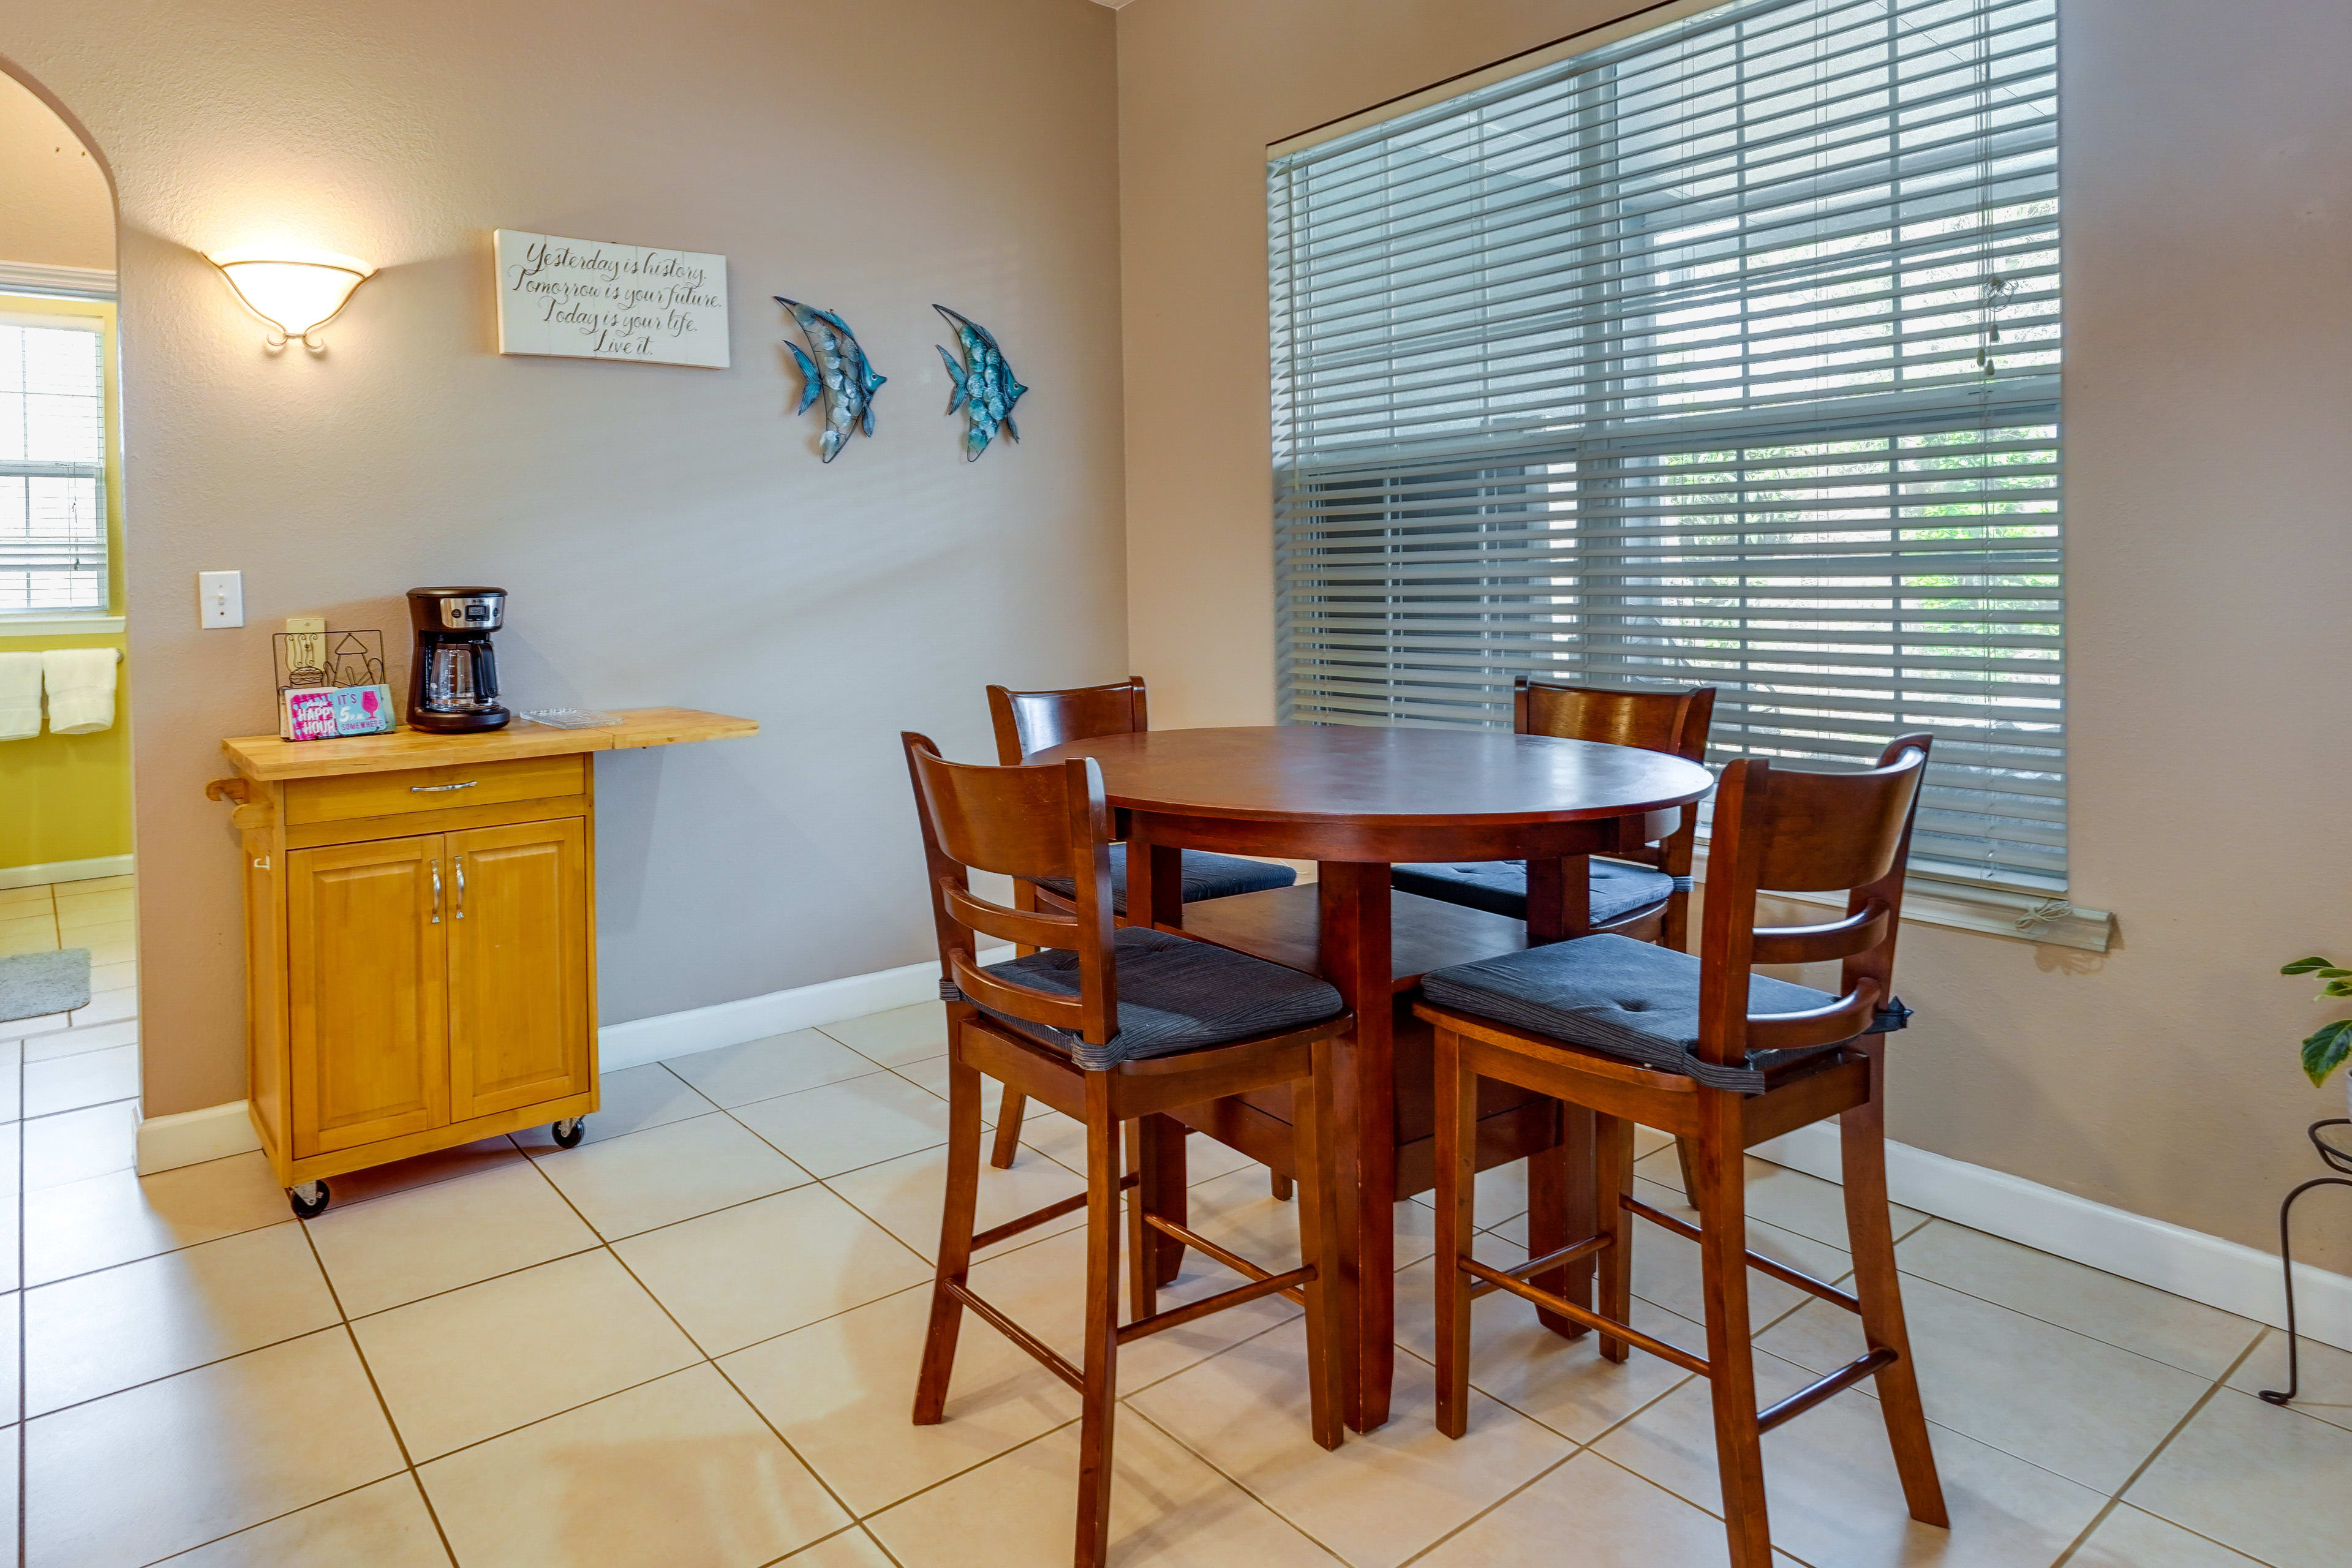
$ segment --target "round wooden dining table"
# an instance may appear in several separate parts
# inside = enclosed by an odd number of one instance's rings
[[[1079,740],[1029,755],[1028,763],[1095,758],[1128,848],[1128,921],[1182,931],[1181,848],[1318,862],[1316,886],[1192,905],[1198,933],[1315,971],[1341,992],[1356,1020],[1335,1058],[1348,1420],[1357,1431],[1373,1430],[1387,1419],[1394,1355],[1394,1203],[1426,1183],[1399,1187],[1396,1046],[1420,973],[1589,931],[1589,856],[1652,844],[1675,831],[1683,808],[1713,787],[1706,769],[1672,755],[1611,744],[1501,732],[1326,725],[1153,731]],[[1528,862],[1528,919],[1520,922],[1391,891],[1391,866],[1399,863],[1510,859]],[[1561,1182],[1566,1230],[1592,1231],[1589,1118],[1563,1112],[1554,1160],[1530,1163],[1530,1183]],[[1240,910],[1259,921],[1254,934],[1229,931]],[[1548,1237],[1532,1236],[1532,1252],[1546,1253]]]

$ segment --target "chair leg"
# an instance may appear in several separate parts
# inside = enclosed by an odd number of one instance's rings
[[[1436,1327],[1436,1424],[1447,1437],[1460,1439],[1466,1431],[1472,1279],[1460,1265],[1471,1256],[1473,1241],[1476,1137],[1476,1077],[1464,1066],[1460,1035],[1441,1026],[1435,1032],[1435,1198],[1437,1212],[1436,1252],[1433,1261]]]
[[[1599,1211],[1596,1233],[1609,1235],[1611,1243],[1599,1256],[1599,1310],[1602,1315],[1622,1322],[1631,1321],[1633,1217],[1621,1200],[1631,1193],[1634,1125],[1626,1119],[1596,1115],[1597,1199]],[[1622,1363],[1628,1359],[1631,1344],[1603,1333],[1600,1342],[1601,1354],[1611,1362]]]
[[[1864,1104],[1846,1110],[1840,1117],[1844,1194],[1855,1286],[1867,1346],[1895,1350],[1899,1359],[1875,1374],[1880,1405],[1911,1516],[1921,1522],[1948,1528],[1948,1517],[1924,1414],[1901,1297],[1886,1187],[1883,1101],[1884,1037],[1874,1037],[1862,1047],[1872,1058],[1871,1096]]]
[[[1003,1095],[990,1163],[996,1169],[1010,1169],[1013,1165],[1024,1119],[1026,1096],[1007,1088]]]
[[[1276,1201],[1290,1202],[1294,1195],[1294,1184],[1292,1178],[1277,1171],[1269,1171],[1271,1196]]]
[[[1598,1230],[1591,1144],[1592,1113],[1585,1108],[1559,1102],[1555,1108],[1559,1137],[1553,1146],[1528,1156],[1528,1255],[1539,1256],[1583,1239]],[[1533,1278],[1529,1283],[1588,1309],[1593,1304],[1594,1265],[1589,1258]],[[1540,1325],[1565,1339],[1582,1338],[1591,1330],[1575,1320],[1538,1309]]]
[[[963,1060],[959,1045],[951,1037],[950,1050],[950,1133],[947,1182],[932,1301],[911,1419],[915,1425],[936,1425],[943,1420],[963,1306],[947,1287],[950,1281],[960,1286],[967,1281],[975,1223],[980,1157],[981,1115],[981,1074]]]
[[[1108,1561],[1117,1399],[1117,1364],[1119,1282],[1121,1161],[1119,1123],[1112,1118],[1108,1073],[1091,1070],[1086,1074],[1087,1163],[1086,1329],[1082,1365],[1080,1456],[1075,1568],[1103,1568]]]
[[[1316,1278],[1305,1287],[1311,1430],[1316,1443],[1328,1450],[1340,1447],[1345,1431],[1340,1359],[1343,1331],[1339,1281],[1340,1263],[1332,1154],[1332,1042],[1327,1039],[1314,1045],[1312,1077],[1293,1082],[1294,1157],[1297,1167],[1297,1217],[1302,1258],[1316,1268]]]
[[[1129,1155],[1139,1173],[1138,1188],[1140,1203],[1130,1207],[1136,1224],[1141,1226],[1140,1215],[1151,1214],[1181,1225],[1187,1223],[1186,1142],[1190,1129],[1172,1116],[1155,1114],[1139,1119],[1132,1128],[1139,1151]],[[1153,1281],[1160,1289],[1173,1285],[1181,1273],[1186,1247],[1173,1237],[1146,1227],[1139,1245],[1152,1262]]]
[[[1730,1568],[1770,1568],[1771,1554],[1761,1457],[1748,1293],[1744,1190],[1743,1105],[1737,1093],[1701,1088],[1694,1200],[1699,1214],[1707,1347],[1723,1505],[1728,1537]]]
[[[1678,1138],[1674,1142],[1685,1200],[1696,1204],[1696,1179],[1690,1139]]]
[[[1145,1219],[1151,1209],[1145,1185],[1149,1168],[1146,1153],[1148,1117],[1124,1122],[1126,1171],[1138,1179],[1126,1192],[1128,1316],[1131,1319],[1141,1319],[1157,1311],[1158,1275],[1152,1229]]]

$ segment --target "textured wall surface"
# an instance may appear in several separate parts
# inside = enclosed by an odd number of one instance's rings
[[[2275,1198],[2312,1164],[2302,1127],[2345,1106],[2340,1086],[2315,1092],[2294,1067],[2294,1042],[2331,1014],[2273,970],[2305,952],[2352,952],[2344,884],[2352,837],[2340,786],[2352,760],[2352,626],[2339,606],[2351,562],[2352,428],[2352,15],[2342,1],[2063,0],[2073,880],[2080,902],[2118,912],[2125,942],[2105,956],[1913,924],[1905,932],[1902,990],[1922,1015],[1896,1058],[1892,1130],[1904,1142],[2244,1243],[2273,1247]],[[1139,0],[1119,13],[1131,649],[1164,725],[1265,721],[1273,707],[1264,144],[1633,9],[1622,0]],[[2345,1227],[2313,1227],[2321,1262],[2352,1265]]]
[[[906,1],[883,10],[691,0],[656,8],[614,1],[401,0],[360,6],[288,1],[0,0],[0,60],[62,104],[110,168],[120,202],[131,659],[142,669],[136,732],[147,1115],[181,1111],[244,1096],[237,857],[224,811],[202,799],[221,737],[272,728],[268,636],[290,614],[391,629],[405,660],[400,594],[416,584],[488,581],[512,593],[502,669],[520,706],[686,704],[759,718],[758,740],[610,757],[599,763],[603,1016],[615,1022],[916,961],[930,944],[898,731],[925,729],[955,755],[989,755],[982,683],[1075,684],[1124,674],[1113,14],[1085,0]],[[734,367],[727,372],[496,355],[489,232],[498,226],[728,255]],[[358,255],[382,268],[328,332],[329,353],[271,355],[202,252],[278,240]],[[879,437],[820,467],[774,293],[842,309],[885,374]],[[992,326],[1032,392],[1020,411],[1025,441],[966,466],[948,417],[936,300]],[[247,627],[198,632],[194,574],[243,570]]]
[[[16,80],[0,73],[0,260],[105,270],[114,266],[114,219],[112,196],[100,163],[47,103]]]

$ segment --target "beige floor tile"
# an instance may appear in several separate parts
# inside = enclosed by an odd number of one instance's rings
[[[2256,1561],[2127,1505],[2118,1505],[2066,1562],[2066,1568],[2249,1568]]]
[[[1563,1568],[1563,1543],[1574,1542],[1572,1561],[1576,1568],[1723,1568],[1729,1560],[1721,1520],[1589,1451],[1550,1471],[1417,1561],[1427,1568]],[[1793,1565],[1785,1554],[1775,1552],[1776,1563]]]
[[[2210,1378],[2220,1377],[2235,1363],[2262,1327],[2252,1321],[2058,1257],[1942,1220],[1933,1220],[1898,1244],[1898,1263],[1902,1270]]]
[[[711,1113],[567,1151],[548,1151],[533,1155],[537,1164],[603,1236],[611,1240],[809,1183],[810,1176],[730,1117]]]
[[[479,1173],[351,1205],[339,1201],[307,1226],[345,1313],[356,1318],[595,1247],[599,1238],[529,1162],[519,1161]]]
[[[919,1288],[858,1308],[723,1358],[722,1369],[851,1510],[865,1515],[982,1463],[1074,1418],[1079,1411],[1076,1393],[990,1327],[965,1314],[944,1422],[919,1428],[908,1418],[932,1292]]]
[[[2346,1543],[2352,1536],[2352,1432],[2225,1388],[2216,1393],[2125,1495],[2132,1505],[2279,1568],[2337,1568],[2346,1559]]]
[[[889,1558],[862,1528],[853,1528],[838,1533],[793,1554],[776,1568],[896,1568]]]
[[[26,1296],[26,1409],[36,1415],[325,1328],[341,1319],[299,1225],[287,1222],[35,1289]]]
[[[1817,1568],[2023,1568],[2053,1563],[2105,1504],[2105,1496],[1948,1429],[1930,1428],[1952,1526],[1948,1531],[1909,1520],[1877,1402],[1851,1390],[1766,1435],[1762,1443],[1768,1501],[1775,1546]],[[1597,1452],[1715,1513],[1721,1510],[1711,1411],[1711,1385],[1695,1379],[1597,1442]],[[1811,1381],[1810,1373],[1768,1354],[1758,1354],[1759,1399],[1769,1404]]]
[[[26,1194],[24,1252],[28,1283],[38,1284],[278,1223],[289,1215],[284,1189],[278,1185],[263,1156],[255,1152],[166,1172],[142,1179],[123,1171]]]
[[[57,924],[53,916],[46,912],[36,915],[9,917],[6,911],[0,911],[0,957],[39,952],[56,951],[59,946]]]
[[[948,1140],[948,1107],[943,1100],[893,1073],[877,1069],[858,1078],[736,1107],[733,1115],[805,1169],[822,1178],[942,1144]]]
[[[135,878],[132,874],[98,878],[88,878],[51,884],[52,892],[57,898],[63,899],[91,893],[135,889]]]
[[[401,1469],[401,1456],[346,1332],[337,1327],[36,1419],[26,1426],[28,1568],[131,1568],[331,1497]]]
[[[712,1112],[717,1108],[657,1062],[601,1075],[600,1109],[584,1119],[583,1142],[597,1142]],[[556,1148],[548,1125],[539,1125],[512,1135],[520,1146],[533,1151]]]
[[[1746,1201],[1748,1215],[1843,1250],[1848,1247],[1843,1190],[1839,1185],[1751,1155],[1746,1160]],[[1679,1165],[1672,1149],[1662,1149],[1637,1163],[1637,1174],[1677,1193],[1682,1190]],[[1927,1222],[1928,1215],[1899,1205],[1890,1205],[1894,1233],[1899,1239]]]
[[[1589,1441],[1678,1385],[1691,1374],[1662,1359],[1636,1351],[1622,1364],[1603,1360],[1596,1334],[1568,1340],[1541,1326],[1533,1305],[1502,1291],[1480,1299],[1473,1308],[1471,1385],[1579,1443]],[[1416,1355],[1434,1360],[1433,1257],[1399,1273],[1397,1290],[1398,1343]],[[1636,1298],[1633,1316],[1633,1327],[1703,1355],[1706,1337],[1702,1326]],[[1496,1258],[1482,1246],[1480,1258],[1498,1263],[1516,1261],[1519,1254]]]
[[[58,1029],[28,1038],[24,1043],[24,1060],[29,1063],[136,1044],[140,1036],[136,1019],[77,1027],[60,1026]],[[0,1033],[5,1033],[7,1026],[0,1026]]]
[[[70,1013],[59,1012],[8,1021],[0,1025],[0,1031],[18,1038],[26,1039],[68,1029],[71,1020]]]
[[[140,1093],[138,1047],[125,1046],[33,1063],[25,1068],[23,1076],[24,1113],[34,1118],[135,1098]]]
[[[971,1288],[1076,1363],[1083,1361],[1087,1236],[1081,1228],[984,1260],[971,1269]],[[1131,1394],[1300,1314],[1301,1309],[1276,1296],[1223,1311],[1121,1347],[1118,1358],[1118,1383],[1122,1394]],[[1156,1309],[1164,1311],[1244,1284],[1244,1279],[1195,1252],[1188,1252],[1177,1281],[1157,1292]],[[1121,1321],[1136,1316],[1121,1266]]]
[[[78,1027],[135,1020],[139,1015],[138,991],[134,988],[98,989],[94,984],[90,1001],[86,1006],[71,1011],[72,1026]]]
[[[699,1359],[688,1341],[610,1254],[599,1249],[501,1277],[359,1321],[353,1330],[414,1460],[423,1461],[686,1366]]]
[[[135,892],[128,888],[93,891],[59,890],[55,897],[55,910],[61,929],[135,921]]]
[[[1636,1221],[1633,1244],[1635,1295],[1684,1318],[1697,1321],[1704,1313],[1704,1284],[1697,1244],[1652,1225]],[[1749,1248],[1829,1283],[1838,1283],[1851,1272],[1851,1259],[1843,1250],[1750,1216],[1748,1231]],[[1751,1331],[1756,1332],[1812,1300],[1808,1294],[1752,1269],[1748,1276]],[[1697,1214],[1682,1202],[1679,1191],[1636,1178],[1636,1196],[1691,1224],[1697,1224]],[[1527,1216],[1518,1215],[1495,1227],[1493,1234],[1517,1249],[1507,1261],[1516,1262],[1528,1255]]]
[[[597,1401],[421,1467],[420,1474],[458,1562],[469,1564],[561,1563],[572,1568],[658,1564],[665,1568],[755,1568],[851,1522],[848,1517],[722,1376],[705,1363]]]
[[[897,1066],[892,1070],[945,1100],[948,1097],[950,1071],[944,1053]],[[992,1127],[1001,1110],[1003,1084],[982,1073],[981,1079],[983,1121]]]
[[[1296,1204],[1272,1198],[1264,1167],[1252,1165],[1193,1185],[1187,1195],[1192,1229],[1276,1272],[1300,1266]],[[1431,1256],[1434,1249],[1434,1211],[1409,1199],[1394,1205],[1395,1261],[1400,1269]]]
[[[1521,1160],[1476,1173],[1474,1195],[1474,1224],[1481,1229],[1491,1228],[1528,1211],[1527,1161]],[[1416,1194],[1411,1201],[1434,1211],[1434,1191]]]
[[[1330,1555],[1242,1489],[1147,1423],[1123,1412],[1114,1438],[1110,1564],[1121,1568],[1330,1568]],[[1075,1423],[867,1521],[866,1525],[905,1568],[1035,1568],[1068,1561],[1074,1538],[1077,1469],[1077,1430]]]
[[[335,1563],[367,1568],[447,1568],[448,1558],[414,1478],[404,1472],[226,1537],[168,1561],[171,1568],[323,1568]]]
[[[1267,1179],[1265,1169],[1249,1155],[1196,1131],[1186,1140],[1186,1168],[1188,1184],[1195,1184],[1239,1171],[1256,1170],[1260,1182]],[[1050,1112],[1058,1121],[1069,1120]],[[1079,1130],[1082,1139],[1083,1130],[1079,1124],[1073,1122]]]
[[[0,1426],[16,1422],[20,1415],[22,1389],[20,1375],[22,1354],[22,1293],[12,1291],[0,1296],[0,1336],[5,1336],[5,1343],[0,1343]]]
[[[523,1166],[528,1162],[510,1138],[502,1135],[338,1175],[329,1183],[334,1206],[356,1204],[504,1168]]]
[[[1304,1323],[1293,1321],[1153,1386],[1130,1399],[1134,1407],[1229,1476],[1245,1478],[1253,1494],[1357,1568],[1382,1568],[1402,1563],[1568,1456],[1572,1444],[1498,1403],[1473,1393],[1467,1435],[1459,1442],[1447,1439],[1433,1426],[1433,1369],[1414,1356],[1398,1355],[1390,1421],[1374,1434],[1353,1434],[1333,1453],[1318,1448],[1309,1435]]]
[[[71,946],[89,949],[92,966],[134,961],[136,956],[136,929],[134,921],[115,922],[75,927]]]
[[[93,964],[91,973],[91,986],[93,993],[135,987],[137,984],[137,964],[134,959],[104,964]]]
[[[36,908],[54,908],[53,884],[41,883],[26,886],[0,888],[0,919],[9,918],[13,915],[21,918]]]
[[[120,1102],[39,1117],[24,1126],[24,1180],[26,1189],[52,1187],[107,1173],[131,1170],[136,1161],[137,1107],[134,1103]]]
[[[721,1107],[732,1107],[866,1074],[874,1065],[856,1052],[814,1029],[804,1029],[748,1043],[668,1059],[664,1065],[707,1098]]]
[[[2109,1494],[2121,1486],[2210,1385],[2206,1379],[1915,1277],[1903,1280],[1906,1310],[1927,1411],[1932,1421]],[[1858,1318],[1833,1305],[1815,1301],[1758,1337],[1760,1347],[1818,1373],[1827,1373],[1864,1352]]]
[[[20,1514],[20,1479],[24,1445],[23,1426],[9,1426],[0,1436],[0,1521]],[[21,1562],[17,1541],[13,1532],[0,1531],[0,1568],[18,1568]]]
[[[2306,1338],[2299,1341],[2300,1384],[2293,1409],[2336,1426],[2352,1429],[2352,1353]],[[2247,1394],[2285,1389],[2288,1382],[2287,1341],[2283,1331],[2271,1329],[2255,1350],[2228,1378],[2229,1386]]]
[[[823,1032],[885,1067],[896,1067],[943,1055],[946,1047],[945,1008],[940,1003],[927,1002],[819,1026]]]
[[[708,1355],[720,1355],[928,1280],[932,1266],[824,1186],[811,1184],[616,1242],[614,1251]]]
[[[0,1121],[15,1121],[22,1113],[22,1079],[23,1043],[14,1040],[0,1042]]]
[[[934,1258],[940,1227],[946,1173],[946,1150],[942,1147],[904,1156],[830,1179],[827,1185],[927,1259]],[[1043,1158],[1019,1162],[1008,1171],[982,1165],[980,1180],[976,1227],[984,1230],[1086,1190],[1082,1179],[1065,1168]],[[1019,1247],[1086,1223],[1082,1208],[999,1245],[995,1251]]]

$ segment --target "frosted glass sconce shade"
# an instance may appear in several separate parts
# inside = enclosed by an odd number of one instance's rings
[[[225,274],[245,305],[274,330],[268,346],[278,348],[298,338],[315,353],[324,348],[312,335],[340,312],[357,286],[376,270],[364,261],[327,252],[289,252],[265,254],[250,252],[218,252],[207,258]]]

